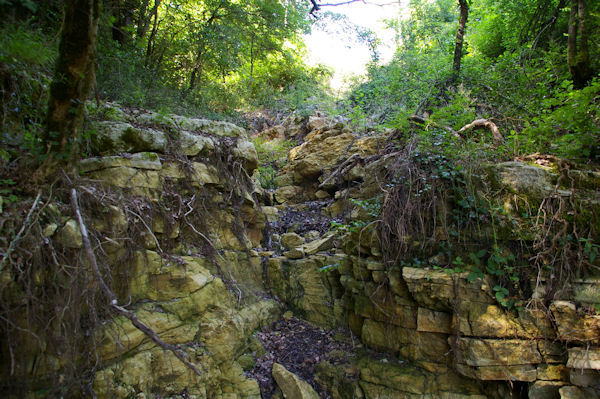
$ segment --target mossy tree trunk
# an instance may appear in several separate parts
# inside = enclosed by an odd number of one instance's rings
[[[587,6],[585,0],[571,0],[570,16],[568,34],[568,43],[567,56],[569,69],[575,88],[583,88],[586,84],[593,76],[593,72],[590,66],[588,43],[588,32],[587,28],[588,16]]]
[[[466,29],[467,19],[468,21],[469,6],[467,0],[459,0],[460,15],[459,20],[459,24],[456,37],[455,44],[453,63],[453,78],[455,79],[459,77],[463,50],[464,37]]]
[[[59,166],[67,167],[67,170],[72,169],[79,157],[79,140],[83,124],[84,106],[94,79],[94,69],[99,11],[98,0],[65,0],[65,16],[59,49],[59,54],[53,79],[50,89],[50,95],[45,134],[42,139],[46,147],[46,157],[38,173],[38,177],[45,179],[55,172]]]

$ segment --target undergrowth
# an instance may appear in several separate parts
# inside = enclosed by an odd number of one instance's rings
[[[252,140],[257,152],[259,160],[259,166],[255,172],[258,180],[264,189],[276,189],[278,185],[276,174],[287,163],[289,150],[297,145],[296,141],[288,139],[274,138],[270,140],[260,136],[256,136]]]
[[[553,191],[540,199],[522,197],[484,184],[489,157],[475,158],[473,152],[464,152],[458,148],[465,145],[442,130],[415,137],[402,144],[388,170],[380,214],[372,201],[354,201],[355,205],[372,215],[368,220],[375,220],[383,251],[383,260],[389,271],[399,266],[423,267],[444,270],[448,273],[465,273],[469,280],[491,278],[494,295],[499,303],[508,308],[524,308],[536,287],[543,286],[543,295],[546,301],[563,294],[571,282],[589,275],[597,275],[600,269],[598,262],[597,225],[588,221],[598,219],[597,207],[588,207],[582,196],[584,192],[575,183],[569,164],[559,160],[556,166],[560,176]],[[351,230],[362,229],[371,224],[360,220],[351,222],[343,227]],[[513,204],[507,208],[506,201],[510,198]],[[484,151],[485,145],[477,144]]]

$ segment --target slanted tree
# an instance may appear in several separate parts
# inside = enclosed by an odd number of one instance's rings
[[[79,149],[78,142],[82,128],[84,113],[84,105],[93,81],[99,11],[98,6],[98,0],[66,0],[64,21],[59,48],[59,54],[50,91],[49,105],[46,123],[46,129],[42,139],[46,147],[46,158],[38,170],[37,177],[43,181],[56,171],[57,167],[62,165],[70,169],[75,165],[79,155]]]

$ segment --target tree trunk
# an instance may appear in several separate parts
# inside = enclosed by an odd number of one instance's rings
[[[469,10],[467,0],[459,0],[460,12],[459,24],[457,32],[455,45],[453,65],[453,72],[454,78],[458,78],[460,71],[463,48],[464,36],[466,30],[466,26],[468,18],[468,14]]]
[[[160,4],[160,0],[155,0],[155,6],[153,10],[154,14],[153,13],[154,20],[152,30],[150,36],[148,40],[145,61],[145,66],[149,66],[151,57],[153,52],[154,45],[154,41],[157,33],[158,27],[158,8]]]
[[[587,22],[588,18],[588,14],[585,0],[571,0],[571,4],[568,35],[568,44],[567,55],[569,70],[574,83],[574,87],[579,89],[584,87],[589,80],[593,77],[593,72],[590,66],[589,58]]]
[[[197,79],[201,77],[202,71],[202,62],[203,50],[202,50],[200,51],[199,51],[194,62],[194,66],[192,72],[190,76],[190,81],[188,89],[189,94],[190,93],[195,89],[197,81]]]
[[[137,18],[136,25],[137,23],[136,36],[136,40],[140,40],[144,37],[148,30],[151,19],[151,15],[147,17],[146,14],[149,4],[149,0],[142,0],[137,14]]]
[[[251,41],[250,54],[250,76],[251,80],[253,78],[254,68],[254,36],[253,36]]]
[[[78,142],[83,121],[85,102],[90,91],[94,75],[94,67],[97,38],[98,16],[98,0],[66,0],[65,5],[65,16],[59,49],[59,54],[53,80],[50,89],[49,105],[45,133],[43,139],[47,150],[45,164],[40,169],[48,169],[39,176],[43,178],[60,164],[67,166],[72,166],[76,164],[79,154]]]
[[[143,7],[139,14],[139,18],[137,30],[136,35],[136,40],[140,43],[145,37],[148,32],[151,23],[153,18],[157,18],[158,11],[161,1],[157,0],[154,1],[154,6],[147,16],[146,13],[148,6],[149,0],[144,0],[142,7]]]

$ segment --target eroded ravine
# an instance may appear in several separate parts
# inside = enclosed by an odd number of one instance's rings
[[[540,225],[530,223],[534,216],[524,211],[574,205],[587,209],[586,223],[597,223],[600,176],[596,171],[571,170],[568,188],[557,170],[517,161],[481,166],[475,173],[478,186],[467,192],[463,174],[440,154],[415,154],[392,139],[394,131],[353,132],[346,122],[317,116],[302,120],[292,116],[281,125],[260,133],[271,148],[284,148],[285,158],[269,159],[269,171],[244,130],[232,124],[122,109],[110,104],[98,112],[95,156],[81,161],[79,187],[85,219],[95,240],[102,269],[122,303],[167,343],[178,346],[202,372],[197,375],[122,317],[102,319],[97,334],[87,340],[97,348],[92,389],[98,398],[165,397],[228,398],[281,397],[289,388],[324,398],[570,398],[577,394],[594,395],[600,378],[600,317],[593,310],[599,303],[597,277],[574,279],[549,299],[543,291],[552,279],[523,280],[510,289],[530,293],[523,303],[509,302],[516,293],[499,284],[532,252]],[[78,266],[76,254],[82,251],[81,235],[67,204],[58,202],[38,219],[41,240]],[[12,373],[23,380],[40,381],[67,373],[54,347],[32,345],[21,353]],[[477,198],[485,198],[491,206],[484,209]],[[291,150],[281,142],[297,139]],[[484,274],[474,276],[472,271],[487,267]],[[18,393],[18,387],[6,382],[6,388]],[[10,366],[4,366],[3,377],[11,374]]]

